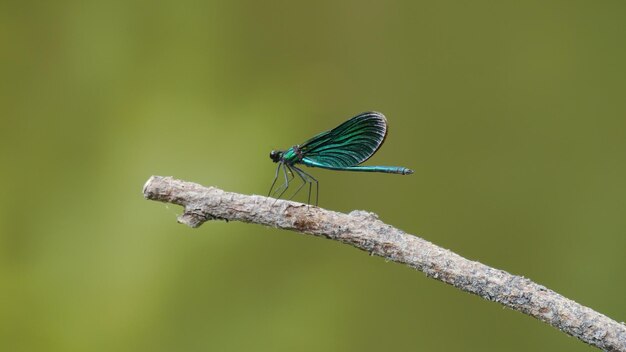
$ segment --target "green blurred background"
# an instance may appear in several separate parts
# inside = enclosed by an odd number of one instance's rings
[[[243,223],[211,222],[195,230],[175,223],[181,208],[144,200],[140,189],[150,175],[168,175],[241,193],[265,195],[275,173],[269,150],[289,147],[362,111],[377,110],[387,114],[391,129],[385,145],[367,164],[407,166],[417,171],[411,176],[309,170],[321,181],[320,205],[343,212],[361,208],[378,213],[382,220],[470,258],[529,278],[617,320],[626,321],[626,44],[626,4],[622,1],[547,1],[509,2],[480,1],[202,2],[190,1],[4,1],[0,3],[0,163],[0,351],[369,351],[392,350],[441,351],[588,351],[594,349],[534,319],[454,289],[410,269],[330,241]]]

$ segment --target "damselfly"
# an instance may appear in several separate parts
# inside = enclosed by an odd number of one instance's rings
[[[399,174],[405,175],[414,173],[411,169],[393,166],[358,166],[370,158],[380,147],[384,142],[387,132],[387,120],[383,114],[376,112],[365,112],[350,119],[333,129],[316,135],[302,144],[293,146],[285,151],[271,151],[270,156],[273,162],[278,163],[275,175],[268,196],[277,193],[279,199],[286,191],[295,174],[301,179],[302,183],[290,199],[294,197],[305,185],[309,185],[308,201],[309,205],[313,182],[316,186],[316,193],[315,204],[317,205],[319,193],[319,184],[317,180],[296,165],[301,164],[311,167],[315,167],[343,171],[376,172]],[[281,169],[284,175],[285,182],[272,193]]]

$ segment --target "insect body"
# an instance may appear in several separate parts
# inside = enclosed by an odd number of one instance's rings
[[[302,183],[291,198],[297,194],[305,185],[309,185],[308,203],[310,203],[312,184],[316,183],[316,206],[318,201],[319,189],[319,183],[315,178],[299,168],[297,164],[334,170],[344,171],[377,172],[400,174],[405,175],[414,173],[411,169],[393,166],[365,166],[359,165],[371,157],[380,147],[384,141],[387,133],[387,120],[383,114],[376,112],[365,112],[350,119],[333,129],[319,134],[300,145],[296,145],[284,151],[271,151],[270,156],[273,162],[278,163],[275,176],[268,195],[271,195],[282,168],[285,179],[284,183],[273,192],[278,194],[277,199],[284,194],[295,174],[301,179]]]

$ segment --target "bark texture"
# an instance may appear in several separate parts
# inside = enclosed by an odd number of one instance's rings
[[[508,273],[465,258],[413,235],[408,234],[380,221],[376,214],[358,210],[345,214],[299,203],[254,195],[250,196],[228,192],[212,187],[204,187],[198,184],[179,180],[170,177],[152,176],[145,184],[143,192],[146,199],[175,204],[185,207],[184,213],[178,218],[179,222],[194,228],[209,220],[241,221],[279,228],[322,237],[342,242],[391,261],[405,264],[424,273],[428,276],[507,307],[529,315],[547,323],[568,334],[605,351],[626,351],[626,325],[615,321],[526,278]]]

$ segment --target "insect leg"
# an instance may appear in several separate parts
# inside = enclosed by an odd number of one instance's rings
[[[293,171],[299,176],[302,181],[302,183],[299,187],[293,194],[289,199],[290,200],[294,198],[304,186],[306,184],[310,181],[309,180],[303,176],[300,172],[298,168],[294,167],[293,166]]]
[[[273,196],[282,192],[284,193],[284,191],[288,188],[289,184],[289,182],[293,179],[293,175],[290,171],[289,174],[290,177],[288,177],[288,174],[285,163],[281,163],[282,168],[285,180],[285,182],[275,189],[271,196]]]
[[[285,178],[285,182],[283,186],[283,188],[279,195],[275,198],[280,199],[282,196],[286,191],[288,189],[290,180],[294,177],[292,173],[290,179],[288,179],[287,165],[283,164],[283,170]]]
[[[278,165],[276,169],[275,176],[271,185],[270,189],[268,193],[268,198],[272,193],[272,191],[276,183],[278,176],[279,171],[281,166],[281,163],[278,163]]]
[[[295,170],[299,173],[301,177],[306,178],[309,184],[308,204],[310,204],[310,200],[312,185],[314,181],[316,185],[316,198],[315,205],[316,207],[318,203],[319,193],[319,184],[318,180],[298,167],[292,166],[294,170]]]

